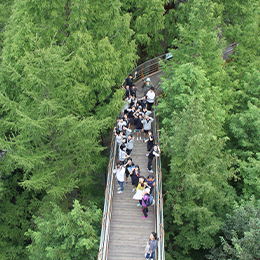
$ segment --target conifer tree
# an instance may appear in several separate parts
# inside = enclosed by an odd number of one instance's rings
[[[60,198],[70,192],[81,183],[91,182],[93,172],[99,172],[103,166],[104,160],[101,155],[100,134],[110,127],[121,108],[121,98],[123,93],[120,89],[114,93],[114,87],[118,81],[134,64],[129,62],[135,60],[135,47],[131,37],[132,32],[129,28],[129,16],[119,14],[120,3],[114,1],[112,5],[105,3],[106,12],[100,9],[100,5],[96,2],[90,5],[86,1],[60,2],[53,3],[48,1],[40,2],[22,1],[15,1],[12,15],[5,33],[5,39],[2,60],[1,79],[2,91],[0,100],[3,113],[3,120],[1,126],[1,147],[7,149],[6,158],[1,163],[6,174],[18,168],[23,170],[24,174],[23,187],[40,192],[45,191],[54,198]],[[118,45],[122,42],[129,43],[127,51],[125,45]],[[105,24],[103,19],[108,19]]]
[[[259,84],[260,80],[259,61],[260,51],[258,42],[260,37],[259,30],[260,21],[259,8],[259,2],[254,0],[249,0],[238,3],[234,1],[229,2],[225,2],[225,12],[224,17],[228,27],[223,31],[226,38],[231,40],[235,40],[237,44],[232,55],[232,61],[228,63],[225,67],[230,79],[230,85],[233,90],[229,100],[230,108],[230,116],[227,117],[225,127],[230,139],[228,143],[228,149],[230,149],[238,156],[239,160],[236,166],[237,170],[237,181],[236,186],[238,194],[249,198],[253,193],[258,199],[258,185],[259,173],[257,169],[259,162],[259,144],[258,140],[259,132],[258,122],[259,114]],[[231,15],[232,12],[236,12],[236,16]]]
[[[131,21],[131,27],[135,32],[134,36],[139,46],[143,46],[144,49],[148,55],[148,57],[154,57],[164,52],[163,48],[161,44],[164,38],[165,18],[164,16],[165,12],[164,5],[169,1],[165,0],[145,0],[141,1],[135,0],[122,0],[122,11],[124,12],[131,13],[132,20]]]
[[[233,171],[231,167],[233,158],[224,152],[225,138],[219,138],[216,130],[220,128],[215,125],[216,120],[207,118],[206,111],[203,107],[203,101],[193,95],[193,102],[185,107],[180,113],[174,112],[167,118],[171,118],[171,122],[166,121],[168,128],[163,127],[161,141],[163,145],[162,149],[169,159],[170,172],[165,175],[166,179],[164,183],[166,194],[166,200],[164,208],[165,215],[166,245],[168,254],[177,259],[192,259],[192,255],[193,249],[197,251],[201,249],[209,249],[218,243],[216,238],[222,226],[226,212],[230,212],[235,198],[235,192],[228,182],[233,176]],[[200,258],[204,257],[202,252]]]
[[[223,226],[223,230],[224,236],[220,236],[221,242],[221,246],[217,248],[211,249],[211,254],[206,256],[207,258],[213,260],[224,259],[235,259],[248,260],[259,259],[260,255],[260,204],[258,200],[257,202],[253,196],[249,201],[242,201],[240,206],[236,204],[232,213],[227,215],[227,218]]]
[[[172,51],[173,59],[166,64],[163,69],[165,75],[161,86],[164,94],[159,103],[159,115],[162,119],[161,130],[161,141],[163,145],[162,149],[169,161],[170,168],[165,180],[166,200],[165,205],[166,239],[168,254],[177,259],[194,259],[194,252],[200,260],[204,255],[204,250],[208,249],[218,243],[217,235],[220,231],[225,218],[225,213],[231,211],[232,204],[236,197],[234,189],[229,185],[229,181],[235,176],[231,165],[236,162],[235,158],[225,151],[225,144],[228,139],[223,130],[223,125],[230,106],[225,102],[230,94],[229,84],[225,90],[225,86],[229,81],[223,66],[222,52],[225,40],[219,37],[222,20],[221,6],[208,0],[190,1],[184,4],[180,4],[178,8],[178,21],[177,25],[179,38],[172,42],[175,47]]]
[[[79,202],[75,199],[72,211],[64,214],[57,205],[53,204],[53,209],[51,213],[37,218],[34,221],[36,225],[36,230],[29,229],[26,235],[32,239],[32,243],[27,247],[29,251],[29,259],[35,260],[46,259],[62,259],[66,260],[73,259],[96,259],[98,247],[99,223],[100,225],[101,210],[98,209],[93,205],[86,208],[80,205]]]
[[[4,219],[4,239],[7,243],[1,241],[1,247],[6,245],[6,249],[17,248],[13,255],[6,259],[22,259],[25,254],[25,246],[28,240],[21,235],[19,239],[15,239],[14,232],[6,232],[15,226],[18,230],[16,234],[23,234],[30,222],[32,213],[37,216],[49,210],[50,201],[60,204],[67,198],[71,198],[72,190],[78,195],[83,192],[85,198],[95,200],[93,191],[97,176],[105,171],[107,164],[107,157],[102,154],[104,148],[101,144],[101,135],[106,133],[112,126],[116,117],[121,110],[123,92],[115,87],[134,65],[136,58],[135,42],[131,39],[133,32],[130,28],[130,15],[120,13],[120,1],[60,1],[22,1],[14,0],[11,15],[4,29],[3,49],[1,54],[0,77],[1,90],[0,97],[1,117],[0,132],[0,148],[5,150],[3,159],[0,160],[1,181],[5,209],[9,206],[14,209],[8,213],[1,211],[1,219]],[[10,194],[14,187],[19,187],[24,195],[21,205],[26,208],[32,201],[28,193],[40,198],[29,213],[23,215],[19,221],[14,220],[9,227],[6,218],[11,212],[22,209],[14,205],[21,194],[14,193],[15,199]],[[16,172],[21,172],[20,178],[13,178]],[[96,216],[100,224],[100,215]],[[93,225],[93,231],[99,230]],[[82,239],[81,245],[86,245]],[[65,204],[62,209],[67,209]],[[23,226],[19,227],[20,222]]]

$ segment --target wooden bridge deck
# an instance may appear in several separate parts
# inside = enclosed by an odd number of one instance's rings
[[[110,236],[108,250],[108,260],[144,260],[144,249],[151,233],[151,232],[155,231],[155,225],[154,206],[149,206],[149,215],[148,219],[142,219],[143,214],[140,207],[137,207],[138,201],[133,199],[134,192],[132,192],[133,187],[131,184],[131,178],[129,177],[127,186],[124,186],[124,192],[121,194],[116,193],[119,186],[116,181],[115,183],[112,207],[112,215],[110,231]],[[139,165],[141,173],[146,178],[149,174],[147,170],[147,162],[148,160],[146,156],[147,150],[146,143],[143,143],[143,135],[141,140],[136,141],[136,134],[132,133],[135,137],[133,150],[131,154],[134,164]],[[138,88],[137,95],[138,99],[143,95],[141,87],[142,81],[137,84]],[[150,77],[153,84],[158,83],[158,75]]]

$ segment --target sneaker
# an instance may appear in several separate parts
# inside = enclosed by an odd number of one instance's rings
[[[136,129],[134,129],[134,134],[136,131]]]
[[[120,187],[118,188],[117,189],[117,190],[121,190],[121,187]]]
[[[141,206],[140,202],[139,204],[138,202],[137,206]]]
[[[153,170],[148,170],[148,172],[153,173]]]
[[[124,192],[120,190],[121,191],[117,191],[118,194],[120,194]]]
[[[135,192],[136,189],[134,188],[133,190],[132,188],[132,192]]]
[[[142,217],[143,219],[147,219],[149,217],[147,216],[148,217],[143,216]]]
[[[127,186],[128,182],[126,180],[125,186]]]
[[[149,153],[147,153],[146,156],[147,158],[149,155]],[[147,169],[148,169],[148,168],[147,167]]]

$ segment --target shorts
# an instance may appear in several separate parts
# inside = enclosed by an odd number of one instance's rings
[[[148,134],[149,131],[152,131],[150,130],[143,130],[145,131],[143,132]]]
[[[127,179],[129,177],[130,173],[127,168],[125,172]]]
[[[135,129],[135,132],[142,132],[142,129]]]

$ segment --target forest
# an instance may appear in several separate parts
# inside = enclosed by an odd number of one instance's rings
[[[162,92],[157,110],[160,120],[164,189],[165,247],[167,260],[236,259],[260,259],[260,56],[260,5],[258,0],[93,0],[44,0],[38,1],[22,0],[1,0],[0,5],[0,213],[0,260],[20,259],[96,259],[98,252],[105,184],[104,180],[108,162],[108,151],[106,141],[121,109],[124,92],[120,87],[122,81],[136,65],[166,52],[171,52],[174,57],[161,65],[164,73],[161,86]],[[231,43],[235,43],[234,53],[227,60],[223,60],[223,49]]]

